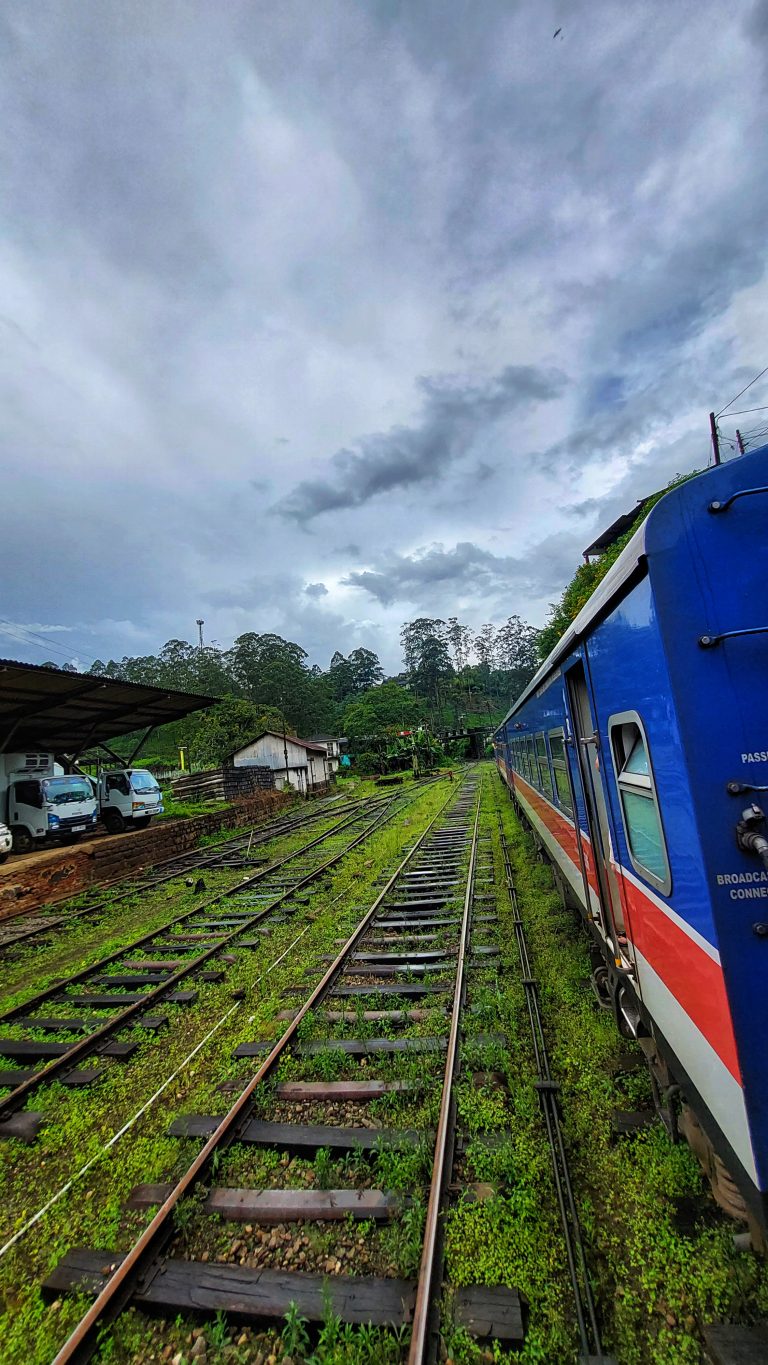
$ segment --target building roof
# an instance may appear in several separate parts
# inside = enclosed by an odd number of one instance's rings
[[[0,751],[15,752],[27,748],[71,755],[130,732],[176,720],[215,703],[215,698],[0,658]]]
[[[585,558],[593,554],[600,554],[609,548],[623,535],[628,531],[655,493],[638,500],[634,508],[630,511],[619,516],[612,524],[599,534],[596,538],[583,552]]]
[[[267,736],[277,739],[281,742],[290,743],[311,751],[327,756],[324,746],[320,744],[298,738],[289,734],[284,735],[280,732],[264,730],[228,755],[228,759],[233,759],[235,756]]]

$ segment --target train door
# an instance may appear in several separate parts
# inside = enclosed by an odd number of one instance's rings
[[[603,933],[612,945],[617,966],[622,965],[622,958],[626,959],[627,944],[620,891],[611,858],[611,840],[607,808],[600,765],[600,753],[597,729],[592,714],[584,666],[580,660],[566,672],[566,687],[578,768],[583,789],[589,835],[589,847],[577,819],[576,832],[590,885],[597,893],[599,903],[598,920]]]

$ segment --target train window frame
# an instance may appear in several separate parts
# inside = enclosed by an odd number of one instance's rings
[[[569,818],[574,818],[573,799],[570,782],[565,732],[563,727],[556,727],[548,732],[549,752],[554,779],[555,799]],[[555,757],[552,745],[552,739],[560,740],[562,747],[562,759]],[[565,780],[565,789],[567,794],[565,798],[557,781],[557,772],[563,772]]]
[[[611,757],[628,852],[633,868],[644,881],[668,898],[672,893],[672,878],[667,843],[648,737],[640,715],[633,710],[612,714],[608,719],[608,732]],[[641,794],[652,802],[659,830],[665,874],[662,879],[637,858],[632,847],[629,823],[623,798],[624,790],[636,795]],[[643,744],[648,767],[647,775],[627,774],[623,770],[634,749],[634,744],[627,750],[621,732],[626,725],[635,725]]]
[[[536,732],[534,739],[534,747],[541,792],[554,805],[554,784],[550,762],[550,754],[546,731]],[[543,751],[543,756],[539,751],[539,740],[541,740]]]

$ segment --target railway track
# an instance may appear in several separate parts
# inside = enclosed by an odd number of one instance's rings
[[[106,883],[99,889],[100,897],[91,901],[84,907],[57,915],[41,914],[33,910],[23,911],[12,919],[0,922],[0,953],[38,939],[43,942],[51,932],[82,920],[97,917],[118,904],[180,877],[210,870],[248,870],[259,860],[252,851],[276,838],[285,837],[328,815],[331,806],[339,814],[351,811],[357,803],[342,801],[338,796],[316,803],[309,811],[292,812],[255,823],[251,828],[215,845],[191,850],[160,862],[130,879],[126,890],[121,894],[105,898],[103,893],[112,887],[122,885],[123,881]],[[20,918],[24,920],[23,927],[15,928],[15,921]]]
[[[202,1147],[175,1185],[138,1187],[131,1196],[130,1207],[157,1211],[127,1253],[81,1250],[70,1252],[45,1283],[48,1295],[75,1290],[95,1295],[94,1303],[56,1357],[56,1365],[88,1359],[107,1328],[130,1303],[173,1318],[180,1312],[225,1313],[241,1323],[279,1321],[292,1312],[300,1322],[318,1325],[329,1312],[350,1324],[372,1324],[395,1335],[413,1364],[438,1358],[441,1307],[446,1297],[442,1229],[457,1163],[455,1083],[459,1074],[468,973],[475,966],[485,967],[498,950],[472,941],[495,922],[492,855],[488,832],[480,832],[479,780],[472,775],[427,826],[357,922],[332,962],[322,963],[290,992],[304,1001],[281,1012],[284,1030],[275,1041],[240,1044],[235,1056],[261,1059],[224,1116],[184,1114],[171,1127],[172,1135],[202,1140]],[[453,1296],[451,1313],[477,1335],[520,1346],[523,1334],[519,1295],[505,1286],[469,1286]],[[358,1247],[399,1224],[407,1228],[411,1273],[349,1273],[349,1229],[364,1228]],[[255,1250],[247,1265],[190,1255],[184,1231],[190,1200],[196,1204],[200,1238],[214,1238],[221,1223],[244,1225]],[[340,1255],[304,1253],[298,1267],[286,1268],[279,1251],[287,1225],[329,1229]],[[387,1103],[426,1106],[435,1122],[429,1130],[382,1127],[372,1115]],[[398,1161],[423,1163],[423,1184],[410,1190],[377,1188],[376,1175]],[[325,1180],[265,1187],[263,1173],[311,1160],[325,1172]],[[230,1161],[239,1170],[253,1153],[261,1154],[262,1178],[237,1186],[216,1183]],[[347,1175],[344,1185],[332,1183],[340,1170]]]
[[[612,1358],[604,1356],[598,1319],[563,1135],[561,1117],[561,1089],[552,1073],[542,1017],[538,982],[534,975],[528,949],[524,922],[520,916],[511,862],[502,820],[499,813],[499,835],[504,868],[504,881],[509,899],[531,1032],[537,1076],[536,1084],[549,1149],[558,1208],[563,1235],[580,1347],[580,1361],[604,1360],[609,1365]]]
[[[129,1195],[120,1251],[79,1247],[66,1254],[43,1284],[45,1298],[76,1292],[93,1298],[92,1305],[57,1353],[54,1365],[89,1359],[128,1306],[170,1323],[205,1317],[251,1329],[293,1333],[293,1359],[300,1360],[331,1321],[368,1333],[367,1358],[420,1364],[445,1359],[458,1328],[480,1343],[515,1351],[525,1343],[525,1308],[516,1290],[504,1284],[451,1284],[456,1249],[445,1258],[453,1209],[495,1193],[472,1178],[471,1146],[498,1150],[508,1131],[467,1128],[467,1097],[506,1083],[488,1069],[508,1046],[504,1034],[481,1031],[498,1027],[498,1012],[482,1002],[498,984],[498,908],[508,899],[532,1035],[544,1136],[548,1142],[573,1300],[574,1362],[605,1361],[561,1128],[559,1089],[551,1073],[539,1004],[500,816],[481,815],[479,779],[472,773],[421,832],[369,905],[338,910],[345,935],[335,956],[297,963],[269,1038],[240,1042],[233,1055],[243,1066],[240,1080],[224,1079],[217,1089],[229,1098],[221,1113],[182,1113],[173,1120],[167,1135],[198,1146],[179,1178],[168,1184],[137,1185]],[[492,836],[498,821],[501,878],[495,875]],[[148,1220],[137,1237],[136,1216]]]
[[[59,1079],[67,1086],[90,1084],[101,1076],[106,1059],[127,1059],[139,1045],[135,1038],[120,1042],[118,1035],[136,1026],[155,1033],[166,1023],[163,1015],[149,1012],[161,1004],[191,1004],[196,999],[198,983],[223,980],[227,966],[235,960],[227,950],[262,947],[262,934],[306,905],[306,893],[348,854],[369,838],[405,804],[399,794],[356,807],[315,838],[178,916],[70,976],[38,992],[0,1015],[0,1029],[11,1030],[0,1038],[0,1057],[12,1062],[12,1067],[0,1071],[0,1085],[10,1090],[0,1102],[0,1136],[34,1140],[43,1115],[24,1108],[40,1085]],[[343,845],[328,855],[325,844],[343,836]],[[80,1065],[89,1058],[98,1064],[84,1068]]]

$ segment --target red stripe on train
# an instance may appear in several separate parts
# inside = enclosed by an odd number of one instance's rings
[[[646,894],[623,874],[622,866],[614,863],[626,912],[626,928],[629,939],[650,965],[716,1052],[735,1079],[741,1083],[736,1045],[722,968]],[[558,845],[580,872],[575,828],[515,771],[513,781]],[[590,887],[598,893],[593,851],[586,836],[582,844]]]

